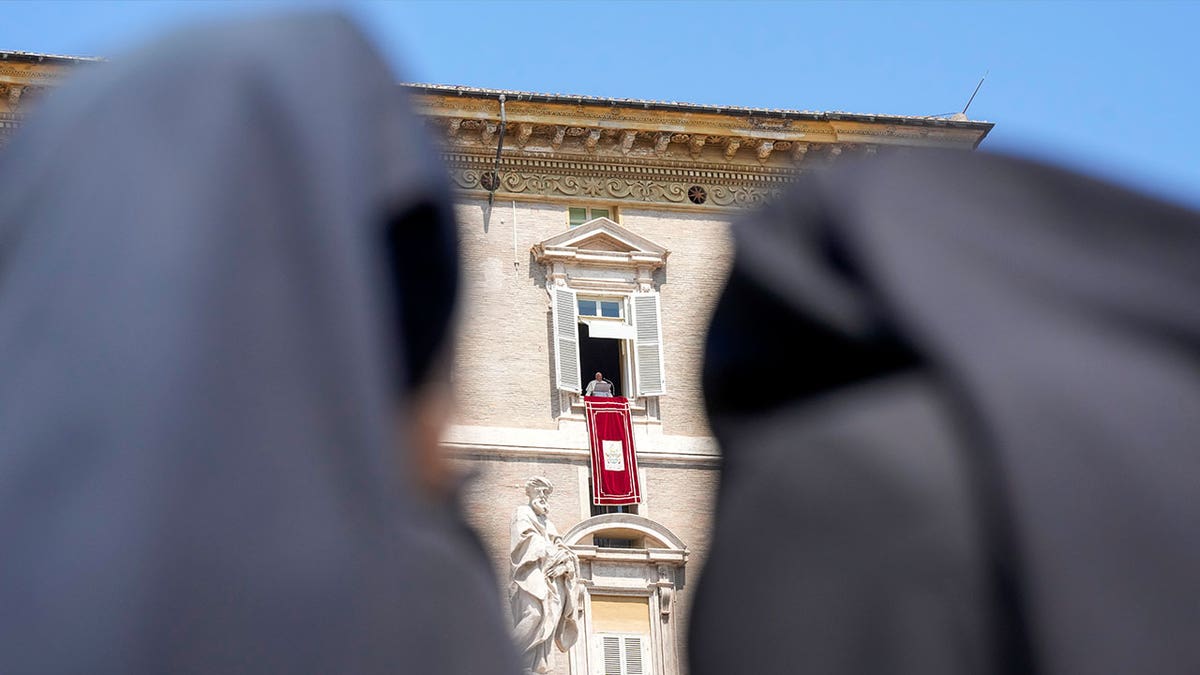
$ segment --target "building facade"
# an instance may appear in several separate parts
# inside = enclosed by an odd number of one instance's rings
[[[739,213],[767,202],[801,173],[820,170],[847,158],[921,147],[975,148],[991,128],[989,123],[955,119],[751,109],[420,85],[405,85],[440,146],[457,192],[464,288],[453,376],[459,408],[443,445],[474,476],[466,495],[468,516],[488,546],[502,587],[510,581],[510,522],[532,475],[551,481],[550,518],[579,558],[583,595],[581,636],[566,654],[559,654],[554,671],[564,675],[676,675],[686,672],[683,644],[692,594],[707,552],[719,471],[719,450],[706,424],[700,378],[705,331],[731,262],[730,225]],[[630,401],[643,501],[630,507],[599,507],[592,503],[589,447],[581,391],[599,371]],[[44,87],[52,86],[77,59],[0,51],[0,146]]]
[[[706,425],[700,376],[706,328],[731,262],[729,227],[739,213],[769,201],[797,176],[854,157],[932,146],[972,150],[992,126],[965,120],[751,109],[418,85],[408,87],[438,139],[456,187],[466,286],[454,376],[459,401],[457,421],[444,440],[449,451],[477,474],[468,497],[469,515],[493,552],[498,579],[507,584],[509,572],[509,518],[525,498],[525,479],[541,475],[554,483],[550,517],[579,556],[586,594],[582,636],[554,672],[595,675],[647,673],[674,675],[686,672],[683,644],[694,585],[706,557],[719,472],[719,451]],[[598,370],[631,402],[643,501],[630,508],[596,507],[591,499],[590,456],[581,390]]]

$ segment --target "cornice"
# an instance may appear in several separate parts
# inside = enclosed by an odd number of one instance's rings
[[[972,150],[992,126],[987,123],[936,119],[749,109],[519,94],[506,101],[502,124],[498,92],[410,85],[421,114],[436,138],[440,139],[454,184],[468,195],[551,201],[632,202],[679,210],[718,211],[759,206],[774,197],[804,172],[822,169],[846,157],[894,152],[911,147],[939,147]]]
[[[650,110],[658,112],[679,112],[689,114],[716,114],[732,118],[741,117],[755,117],[772,120],[799,120],[822,121],[840,120],[920,126],[971,129],[984,134],[994,126],[990,122],[937,116],[923,116],[802,110],[702,104],[635,99],[621,99],[569,94],[554,94],[460,86],[414,83],[405,83],[403,87],[414,95],[463,100],[479,99],[495,101],[503,94],[508,101],[600,107],[630,110]]]
[[[574,448],[538,448],[443,441],[440,446],[453,456],[462,459],[475,459],[502,458],[508,460],[518,459],[532,461],[540,461],[553,460],[575,462],[591,460],[590,450]],[[670,468],[718,468],[721,462],[720,455],[688,454],[682,453],[643,451],[639,450],[637,456],[639,465],[645,468],[657,467]]]
[[[757,206],[777,195],[801,173],[825,168],[844,157],[888,152],[905,147],[942,147],[972,150],[992,127],[991,123],[933,118],[761,109],[501,91],[430,85],[402,85],[412,96],[419,113],[440,141],[453,183],[467,196],[544,201],[634,203],[669,209],[695,211],[725,211]],[[0,145],[22,120],[16,113],[69,70],[88,59],[0,51]],[[508,96],[505,124],[501,125],[500,94]],[[496,148],[502,144],[501,161],[496,167]]]

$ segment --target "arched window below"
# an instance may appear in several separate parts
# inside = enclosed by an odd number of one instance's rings
[[[658,522],[630,513],[612,513],[592,517],[579,523],[563,535],[564,542],[579,554],[582,580],[586,590],[583,634],[571,651],[571,672],[592,675],[679,675],[674,604],[676,591],[683,583],[688,551],[683,541]],[[629,543],[619,548],[604,545],[612,540]]]

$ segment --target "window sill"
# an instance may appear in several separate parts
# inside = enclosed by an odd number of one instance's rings
[[[651,410],[657,411],[657,407],[649,397],[629,398],[631,423],[639,427],[649,427],[660,428],[662,423],[660,417],[651,414]],[[575,421],[584,422],[586,418],[586,407],[582,396],[577,394],[567,394],[563,395],[569,397],[569,403],[566,409],[558,417],[560,423],[566,421]]]
[[[644,418],[647,414],[647,406],[644,398],[629,398],[629,405],[632,416],[636,417],[640,416]],[[582,396],[575,394],[571,394],[570,407],[570,412],[574,414],[583,415],[585,412],[585,403]]]

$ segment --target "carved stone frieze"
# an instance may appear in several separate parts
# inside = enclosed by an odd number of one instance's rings
[[[582,161],[578,158],[553,159],[544,157],[508,156],[507,151],[500,165],[498,193],[516,196],[612,201],[630,201],[692,209],[720,209],[753,207],[780,193],[800,173],[795,169],[783,169],[772,166],[754,167],[750,170],[733,169],[720,164],[625,157],[616,161],[603,157]],[[456,152],[444,154],[454,184],[461,190],[487,192],[483,182],[493,167],[494,155]],[[688,198],[690,193],[705,195],[701,200]]]
[[[703,208],[688,201],[687,195],[692,183],[673,181],[565,175],[542,173],[506,171],[502,173],[500,191],[512,194],[577,197],[612,200],[630,200],[649,203],[688,205]],[[780,190],[756,186],[734,185],[710,185],[707,189],[707,205],[719,207],[751,207],[759,205],[779,194]],[[458,187],[465,190],[484,190],[480,182],[485,170],[475,169],[451,169],[451,177]]]

